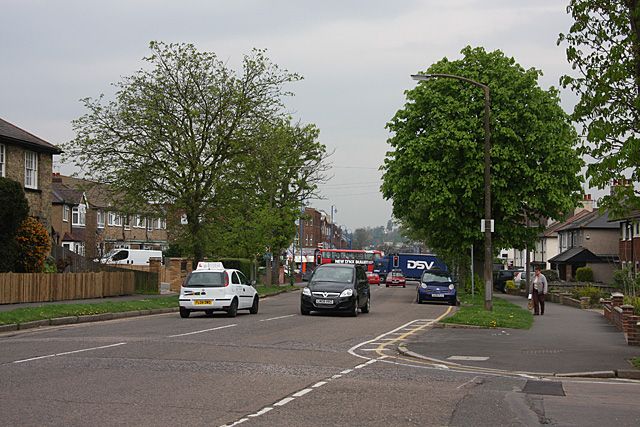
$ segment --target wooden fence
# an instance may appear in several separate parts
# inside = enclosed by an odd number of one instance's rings
[[[31,302],[39,302],[95,298],[133,294],[135,286],[134,271],[119,271],[115,272],[60,273],[0,273],[0,304]]]

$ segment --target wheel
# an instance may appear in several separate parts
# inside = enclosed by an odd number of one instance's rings
[[[351,310],[350,314],[352,317],[356,317],[358,316],[359,298],[357,298],[354,303],[353,309]]]
[[[361,308],[362,313],[369,313],[370,311],[370,307],[371,305],[370,298],[371,300],[370,295],[367,299],[367,302],[365,306]]]
[[[249,311],[252,314],[257,314],[259,309],[259,297],[256,295],[254,298],[253,303]]]
[[[403,288],[406,288],[406,284],[403,284]]]
[[[417,292],[416,297],[416,302],[417,304],[421,304],[422,302],[420,298],[420,296],[419,292]]]
[[[228,317],[236,317],[237,313],[238,305],[238,300],[234,298],[227,312]]]
[[[305,316],[310,314],[310,311],[305,309],[302,305],[300,308],[301,315]]]
[[[180,317],[183,318],[188,318],[190,314],[190,310],[183,307],[180,307],[179,309],[180,313]]]
[[[208,316],[212,317],[214,313],[214,311],[212,310],[205,310],[205,314]]]
[[[389,285],[389,284],[385,284],[385,285],[388,289]]]

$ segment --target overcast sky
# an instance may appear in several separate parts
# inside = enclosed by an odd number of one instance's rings
[[[525,67],[542,69],[541,87],[558,86],[559,77],[571,71],[565,59],[564,46],[556,46],[557,34],[567,31],[572,22],[565,8],[569,0],[361,0],[320,1],[292,0],[191,0],[172,1],[148,0],[95,1],[91,0],[2,0],[0,19],[0,117],[56,145],[74,138],[70,122],[85,113],[79,99],[111,92],[111,84],[141,68],[151,40],[194,43],[199,50],[212,51],[234,67],[254,47],[267,49],[271,61],[305,78],[289,87],[296,95],[286,103],[294,117],[320,127],[320,139],[332,152],[332,178],[321,190],[326,200],[310,200],[310,205],[330,213],[331,205],[336,207],[335,221],[349,228],[384,225],[391,217],[391,203],[383,199],[379,191],[381,175],[379,168],[388,149],[385,125],[404,103],[404,91],[416,85],[409,77],[444,57],[457,60],[464,45],[481,46],[488,50],[500,49]],[[570,92],[562,91],[563,107],[569,112],[577,100]],[[69,174],[72,170],[58,163],[58,171]]]

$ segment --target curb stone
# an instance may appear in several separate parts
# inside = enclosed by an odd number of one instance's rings
[[[624,369],[626,370],[617,370],[616,374],[618,378],[633,379],[640,380],[640,370],[628,370]]]
[[[47,319],[43,320],[39,320],[21,323],[17,325],[17,329],[21,330],[26,329],[35,328],[43,326],[49,326],[50,324],[50,319]]]
[[[78,321],[79,321],[77,316],[68,316],[66,317],[54,318],[50,319],[50,325],[56,326],[58,325],[62,325],[78,323]]]
[[[4,325],[0,325],[0,333],[5,332],[15,331],[18,330],[18,325],[16,324],[8,324]]]
[[[564,373],[557,373],[553,376],[560,377],[572,377],[595,378],[616,378],[616,371],[594,371],[592,372],[586,372]]]

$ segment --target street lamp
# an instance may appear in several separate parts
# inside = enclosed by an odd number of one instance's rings
[[[443,74],[425,74],[411,75],[412,79],[420,81],[436,78],[447,78],[459,80],[469,83],[482,89],[484,94],[484,187],[485,193],[484,198],[485,218],[482,225],[485,235],[484,272],[485,294],[485,309],[491,311],[492,309],[492,284],[493,280],[492,275],[492,259],[493,261],[491,234],[493,227],[491,216],[491,181],[490,174],[491,162],[490,151],[491,147],[490,136],[490,91],[488,86],[471,79],[455,75]]]

